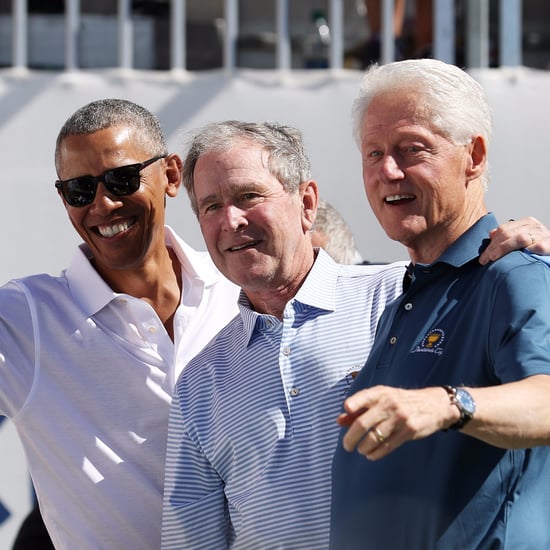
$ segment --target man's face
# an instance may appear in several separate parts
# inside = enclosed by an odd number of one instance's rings
[[[92,250],[96,267],[104,276],[111,270],[138,269],[155,254],[156,247],[164,247],[165,194],[174,195],[178,190],[169,184],[166,175],[166,159],[160,159],[143,169],[140,174],[140,188],[133,194],[120,197],[110,194],[105,187],[103,182],[99,182],[94,200],[91,204],[81,207],[73,207],[64,202],[71,222],[81,237]],[[88,175],[97,176],[110,169],[131,164],[139,163],[153,156],[139,148],[132,134],[133,130],[122,125],[83,135],[70,136],[64,139],[61,145],[58,163],[58,177],[62,180]]]
[[[379,222],[390,238],[401,242],[412,250],[443,251],[471,225],[473,212],[479,206],[468,199],[468,186],[472,178],[472,145],[456,145],[430,128],[422,116],[421,98],[401,91],[382,95],[372,101],[363,119],[361,148],[364,184],[369,202]]]
[[[313,259],[313,252],[308,232],[312,224],[317,202],[317,191],[314,182],[302,183],[298,192],[289,195],[282,185],[269,171],[267,165],[267,153],[259,146],[248,141],[240,141],[227,151],[208,153],[199,158],[194,171],[194,189],[197,201],[199,223],[208,249],[216,265],[224,275],[244,289],[250,297],[255,293],[271,292],[292,288],[299,284],[311,266]]]

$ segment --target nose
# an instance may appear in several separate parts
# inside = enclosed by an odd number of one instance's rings
[[[384,177],[385,181],[390,182],[403,179],[405,176],[403,171],[396,159],[394,155],[386,154],[383,160],[382,165],[382,173]]]
[[[231,204],[232,205],[227,205],[224,209],[224,215],[223,219],[224,225],[224,230],[229,231],[236,231],[242,228],[247,225],[247,221],[245,216],[244,211],[235,205]]]
[[[109,193],[104,184],[100,181],[97,185],[94,199],[89,208],[99,213],[109,212],[114,209],[119,207],[121,202],[120,198],[113,195]]]

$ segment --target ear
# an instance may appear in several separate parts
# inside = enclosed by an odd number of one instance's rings
[[[487,149],[485,139],[481,136],[476,136],[472,141],[472,142],[469,146],[470,161],[466,174],[468,181],[474,180],[480,178],[485,171],[487,166]]]
[[[313,180],[309,180],[300,184],[300,196],[302,208],[302,225],[304,232],[308,232],[312,229],[315,219],[318,205],[319,197],[317,183]]]
[[[182,180],[182,170],[183,164],[181,158],[176,154],[170,154],[165,158],[166,168],[167,185],[166,194],[170,197],[175,197],[178,193]]]

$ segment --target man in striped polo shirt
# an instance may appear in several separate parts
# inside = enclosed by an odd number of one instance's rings
[[[346,266],[335,263],[323,250],[311,247],[311,232],[317,208],[318,192],[298,131],[279,125],[230,122],[211,125],[197,132],[184,162],[183,179],[198,217],[208,250],[219,269],[242,288],[239,304],[240,314],[186,368],[176,387],[168,447],[163,526],[163,548],[320,548],[328,544],[331,460],[339,430],[334,420],[354,376],[364,363],[370,349],[377,320],[386,304],[400,293],[404,263],[379,266]]]
[[[312,177],[300,134],[296,129],[275,124],[230,121],[206,126],[195,133],[184,161],[183,179],[207,246],[217,268],[242,289],[239,301],[240,314],[185,368],[175,388],[169,428],[162,537],[162,549],[281,548],[326,548],[329,536],[331,461],[338,437],[336,418],[356,372],[362,367],[370,351],[378,319],[384,307],[400,293],[405,263],[376,266],[346,266],[335,263],[323,250],[312,248],[311,237],[318,201],[318,188]]]

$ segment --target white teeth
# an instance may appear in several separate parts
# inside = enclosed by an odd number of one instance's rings
[[[391,202],[401,200],[409,199],[413,199],[414,197],[413,195],[397,194],[398,195],[394,195],[386,197],[386,202]]]
[[[232,247],[230,249],[231,251],[235,251],[240,250],[247,247],[251,243],[249,243],[238,246]]]
[[[119,223],[108,226],[98,226],[98,230],[102,237],[113,237],[121,232],[126,230],[130,227],[130,223],[127,221]]]

